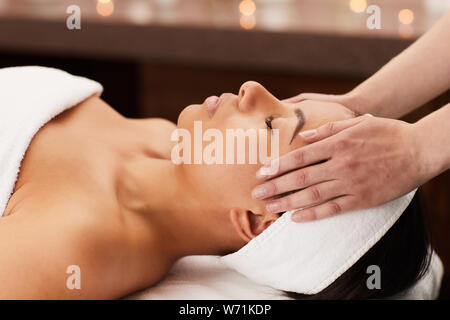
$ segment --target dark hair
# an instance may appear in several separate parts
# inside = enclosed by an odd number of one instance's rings
[[[302,300],[315,300],[334,299],[338,300],[361,299],[379,299],[388,298],[407,289],[417,282],[425,273],[429,266],[431,257],[430,237],[426,221],[425,210],[417,192],[408,207],[388,232],[355,264],[325,289],[315,295],[305,295],[289,292],[285,293],[291,298]],[[366,282],[371,274],[366,272],[369,265],[378,265],[381,273],[381,289],[368,289]]]

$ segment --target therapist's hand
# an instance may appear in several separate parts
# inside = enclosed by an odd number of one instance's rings
[[[257,177],[266,181],[253,190],[252,196],[257,199],[267,199],[267,210],[277,213],[305,207],[292,215],[292,220],[299,222],[316,220],[352,210],[373,207],[387,202],[407,193],[427,180],[427,174],[420,157],[422,153],[420,137],[414,125],[402,121],[375,117],[365,115],[352,119],[328,123],[315,130],[302,132],[302,138],[310,144],[284,155],[276,160],[279,168],[277,174],[261,176],[258,170]],[[280,198],[274,197],[295,190],[300,190]]]
[[[368,99],[361,94],[358,90],[355,89],[351,91],[344,94],[336,94],[338,95],[331,94],[309,93],[302,93],[296,96],[283,100],[283,102],[288,103],[297,103],[306,100],[320,101],[337,103],[343,105],[358,114],[370,113],[374,114],[376,111],[373,105],[373,99]]]
[[[308,93],[302,93],[293,97],[283,100],[283,102],[290,103],[297,103],[306,100],[323,101],[339,103],[348,107],[347,105],[350,99],[350,93],[344,94],[334,95],[330,94]]]

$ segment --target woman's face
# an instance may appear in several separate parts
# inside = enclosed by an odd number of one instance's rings
[[[270,142],[274,136],[272,130],[278,129],[279,135],[278,151],[280,156],[290,151],[306,145],[297,134],[302,131],[312,129],[331,121],[341,120],[354,117],[354,113],[343,106],[335,103],[305,101],[295,104],[284,103],[276,98],[261,85],[256,82],[246,82],[241,86],[238,95],[227,93],[218,98],[207,98],[204,103],[199,105],[191,105],[185,108],[181,113],[178,120],[178,127],[189,131],[193,141],[195,136],[194,121],[200,121],[203,134],[209,129],[215,129],[223,134],[223,158],[226,159],[226,129],[256,130],[258,138],[262,138],[260,129],[267,132],[267,146],[270,156]],[[195,183],[196,188],[217,206],[227,209],[234,208],[249,210],[256,214],[262,215],[267,214],[264,202],[251,199],[251,191],[258,183],[256,172],[262,165],[259,158],[257,164],[249,164],[249,139],[246,139],[245,156],[245,164],[211,164],[183,164],[184,169]],[[212,141],[203,141],[202,151],[209,145]],[[192,159],[194,154],[194,143],[192,143]],[[237,152],[235,143],[235,157]]]

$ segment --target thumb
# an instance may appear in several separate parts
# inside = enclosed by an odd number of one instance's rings
[[[283,102],[288,103],[296,103],[300,102],[304,100],[307,100],[302,96],[305,94],[300,94],[298,95],[297,95],[293,97],[286,99],[282,100]]]
[[[354,126],[358,124],[367,119],[368,116],[361,116],[355,118],[333,122],[329,122],[315,129],[311,130],[304,131],[299,133],[300,137],[306,142],[311,143],[319,141],[329,137],[338,133],[346,129]]]
[[[324,94],[312,93],[302,93],[298,95],[288,99],[283,100],[283,102],[290,103],[297,103],[306,100],[313,100],[317,101],[334,102],[344,104],[344,97],[341,95]]]

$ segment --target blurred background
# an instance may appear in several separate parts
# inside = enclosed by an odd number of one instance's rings
[[[193,0],[0,0],[0,67],[27,65],[39,65],[55,67],[96,80],[104,85],[103,99],[123,114],[130,117],[164,117],[176,122],[179,113],[186,105],[203,102],[206,97],[227,92],[237,93],[241,84],[248,80],[258,81],[279,98],[285,98],[303,92],[344,93],[368,77],[428,30],[450,6],[450,0]],[[448,271],[443,283],[441,298],[450,298],[450,191],[450,173],[446,172],[420,188],[428,208],[435,247]],[[447,92],[403,119],[412,122],[449,102],[450,94]],[[69,30],[65,22],[72,13],[65,12],[70,5],[77,5],[81,11],[81,29]],[[372,4],[381,8],[381,29],[369,29],[365,23],[371,14],[365,11]]]

